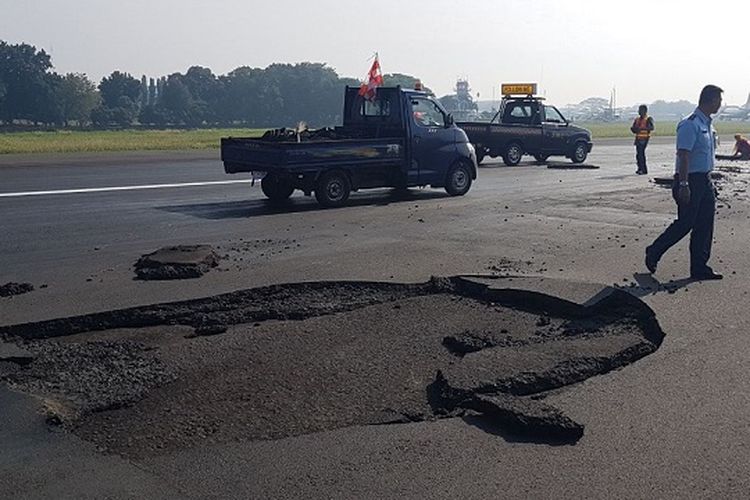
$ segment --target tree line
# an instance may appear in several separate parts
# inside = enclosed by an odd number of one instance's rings
[[[225,75],[215,75],[208,67],[192,66],[184,73],[176,73],[156,78],[137,78],[126,72],[114,71],[95,85],[84,73],[59,74],[53,71],[52,59],[45,51],[24,43],[13,45],[0,40],[0,125],[7,127],[17,125],[56,127],[87,127],[104,128],[141,126],[152,127],[208,127],[223,126],[260,128],[293,125],[300,121],[315,127],[334,125],[341,121],[344,86],[359,86],[359,80],[340,76],[324,63],[273,64],[264,69],[245,66],[239,67]],[[384,75],[386,85],[413,86],[417,78],[399,73]]]

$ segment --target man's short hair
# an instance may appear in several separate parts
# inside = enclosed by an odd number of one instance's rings
[[[639,106],[638,110],[641,111],[648,111],[648,109],[647,105],[643,104]]]
[[[699,100],[699,105],[702,105],[712,101],[721,96],[724,90],[715,85],[708,84],[704,87],[701,92]]]

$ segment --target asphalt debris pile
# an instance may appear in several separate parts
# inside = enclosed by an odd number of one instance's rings
[[[586,307],[542,293],[510,289],[504,278],[496,278],[491,286],[469,278],[435,278],[420,284],[329,282],[278,285],[191,301],[158,305],[31,324],[0,327],[0,337],[26,343],[35,360],[5,377],[18,388],[45,396],[74,433],[106,450],[137,458],[209,443],[277,439],[357,425],[379,425],[461,417],[481,418],[502,431],[533,441],[573,443],[582,437],[584,427],[544,400],[548,392],[627,365],[655,351],[664,337],[651,310],[638,299],[614,288]]]
[[[240,269],[243,263],[250,263],[267,260],[299,248],[302,245],[295,239],[248,239],[240,238],[236,240],[231,240],[225,245],[216,247],[222,258],[230,265],[234,265],[235,268]]]
[[[0,378],[15,389],[33,393],[46,399],[48,410],[56,423],[73,424],[87,414],[119,408],[140,400],[152,389],[172,381],[175,377],[159,359],[149,354],[145,345],[126,340],[112,342],[106,341],[80,342],[28,342],[23,348],[33,356],[25,362],[22,369],[0,374]]]
[[[748,189],[750,182],[750,168],[741,167],[736,165],[726,164],[730,162],[718,161],[711,176],[718,194],[719,203],[728,199],[735,201],[747,201],[750,197],[748,194]],[[652,178],[655,186],[671,189],[673,185],[674,176],[660,176]]]
[[[170,280],[200,278],[212,268],[218,265],[219,257],[210,245],[180,245],[165,247],[143,256],[136,262],[134,267],[137,278],[143,280]]]
[[[29,283],[23,283],[9,282],[4,285],[0,286],[0,297],[9,297],[23,294],[31,292],[34,290],[34,286]]]

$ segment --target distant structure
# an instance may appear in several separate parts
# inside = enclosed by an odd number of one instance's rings
[[[467,79],[458,79],[454,88],[455,94],[450,94],[440,98],[441,102],[448,112],[452,114],[457,121],[469,121],[474,120],[479,116],[477,103],[472,99],[470,85]]]
[[[722,108],[717,116],[717,119],[725,121],[746,121],[750,120],[750,93],[746,102],[743,106],[734,106],[728,105]]]

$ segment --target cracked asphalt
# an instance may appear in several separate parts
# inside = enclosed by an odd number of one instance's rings
[[[546,277],[552,295],[574,297],[582,304],[604,285],[615,285],[641,298],[653,309],[666,337],[656,352],[627,367],[549,394],[544,400],[587,428],[575,446],[517,442],[473,415],[400,425],[354,426],[266,441],[223,442],[154,454],[129,461],[100,451],[69,433],[50,433],[43,422],[35,424],[39,404],[3,389],[3,421],[14,422],[3,436],[4,451],[0,456],[0,491],[5,496],[48,497],[176,497],[291,498],[496,497],[575,498],[581,496],[631,498],[740,497],[750,489],[745,468],[750,459],[750,395],[745,382],[750,364],[747,315],[748,225],[747,172],[725,172],[717,221],[712,265],[727,276],[724,281],[695,283],[684,280],[688,273],[687,241],[667,253],[654,280],[643,269],[643,248],[673,219],[674,207],[667,191],[650,182],[650,177],[670,175],[673,155],[671,139],[664,138],[649,145],[650,176],[636,176],[632,145],[615,141],[595,145],[590,160],[599,170],[553,170],[531,164],[510,168],[492,162],[480,169],[478,182],[466,197],[448,198],[442,191],[414,190],[405,201],[382,191],[354,194],[349,208],[321,211],[312,200],[296,195],[284,210],[267,206],[256,187],[236,185],[1,199],[0,244],[0,283],[32,283],[34,292],[0,298],[0,325],[4,326],[177,300],[187,300],[272,284],[325,280],[356,280],[421,283],[435,275],[506,273]],[[217,159],[162,155],[130,161],[127,155],[84,159],[0,160],[0,185],[3,192],[185,181],[226,180]],[[207,244],[238,250],[202,278],[188,282],[146,282],[134,280],[132,265],[138,257],[166,245]]]

